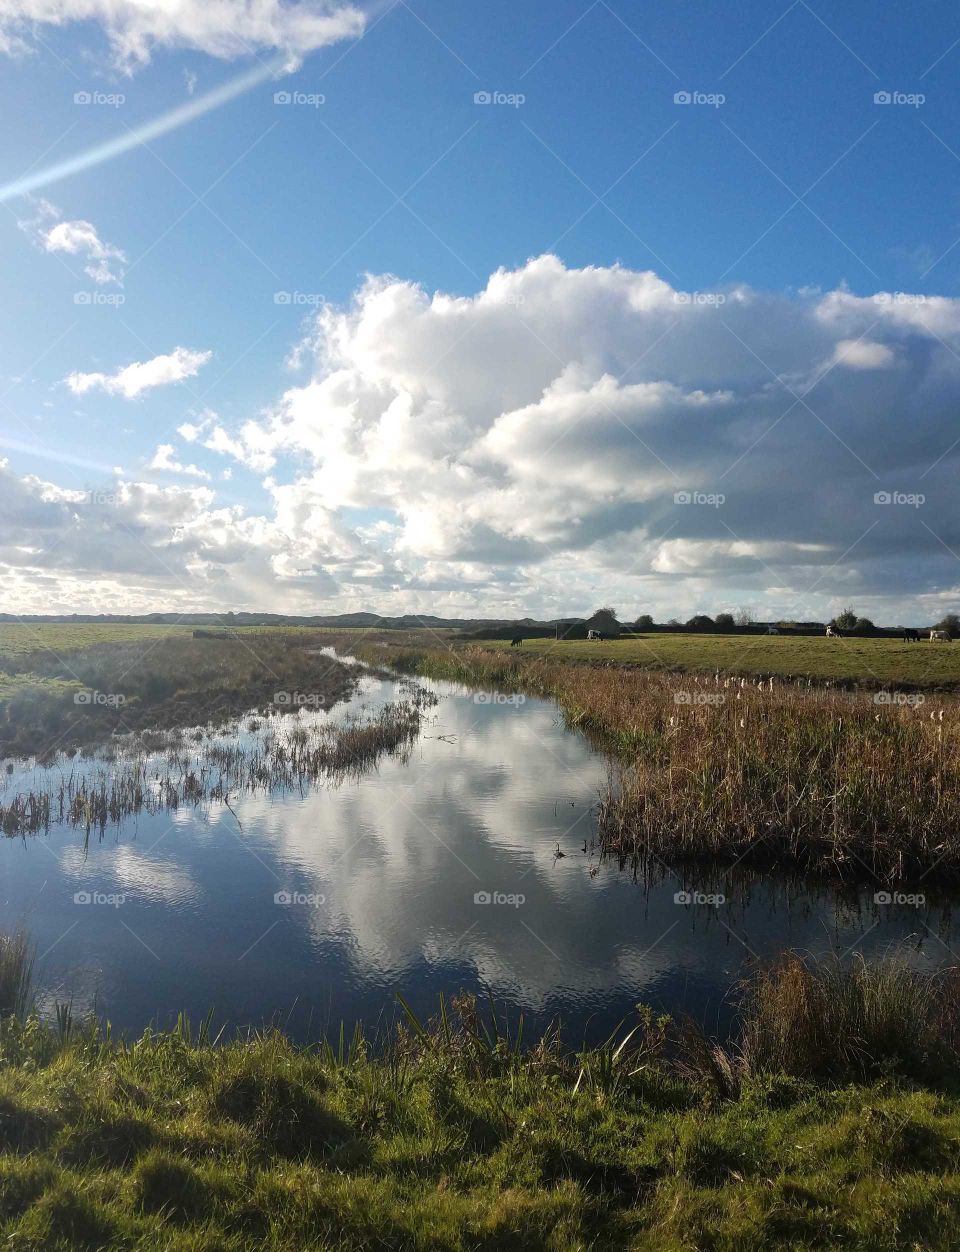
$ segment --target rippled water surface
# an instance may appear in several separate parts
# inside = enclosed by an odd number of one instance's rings
[[[471,693],[448,684],[426,682],[439,696],[407,761],[389,758],[360,780],[285,794],[239,796],[230,802],[131,819],[86,844],[83,832],[57,825],[48,835],[0,841],[0,928],[26,924],[37,944],[39,978],[48,1002],[71,999],[79,1009],[93,1006],[120,1030],[139,1031],[150,1021],[165,1025],[181,1010],[200,1020],[212,1005],[218,1022],[242,1025],[276,1018],[299,1038],[314,1038],[344,1023],[393,1021],[397,991],[424,1014],[436,1006],[438,994],[473,989],[525,1014],[528,1033],[560,1016],[572,1038],[600,1039],[641,1000],[674,1011],[683,1009],[722,1029],[728,1018],[728,991],[750,959],[789,947],[875,954],[900,941],[919,965],[952,960],[953,924],[947,906],[874,905],[872,889],[838,896],[831,888],[766,876],[657,870],[646,883],[598,858],[592,847],[598,798],[606,788],[607,764],[547,703]],[[367,677],[352,702],[332,712],[335,719],[399,698],[399,683]],[[677,903],[683,891],[726,897],[723,903]],[[904,893],[923,893],[923,884],[903,884]]]

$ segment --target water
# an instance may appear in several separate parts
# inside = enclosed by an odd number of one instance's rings
[[[958,945],[948,902],[876,905],[872,888],[838,894],[830,887],[774,875],[696,871],[678,875],[656,865],[646,882],[599,858],[592,847],[599,796],[606,790],[607,762],[545,702],[471,693],[450,684],[425,682],[439,697],[407,762],[389,757],[358,781],[283,794],[242,796],[230,802],[129,819],[100,840],[68,827],[54,827],[48,835],[0,841],[0,929],[26,924],[36,943],[44,1002],[72,1000],[76,1011],[94,1009],[121,1030],[138,1033],[149,1023],[168,1026],[181,1009],[198,1022],[212,1006],[216,1021],[235,1027],[275,1020],[303,1041],[360,1021],[372,1029],[396,1019],[398,991],[423,1015],[435,1010],[439,996],[463,989],[490,994],[516,1018],[523,1011],[527,1037],[559,1017],[573,1041],[603,1039],[641,1000],[672,1012],[685,1011],[722,1033],[730,1022],[730,989],[752,959],[791,948],[875,956],[897,942],[923,968],[950,962]],[[403,697],[401,683],[366,677],[353,701],[332,713],[335,719]],[[724,897],[724,902],[677,903],[678,892]],[[924,883],[901,884],[904,894],[924,893]]]

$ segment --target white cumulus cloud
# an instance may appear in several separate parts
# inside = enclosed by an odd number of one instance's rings
[[[348,307],[321,310],[299,355],[311,373],[266,411],[235,423],[203,411],[179,427],[180,438],[262,477],[259,504],[222,503],[223,475],[177,487],[121,481],[113,488],[118,512],[91,509],[70,490],[1,472],[0,566],[13,603],[46,602],[43,579],[55,579],[64,603],[73,566],[88,573],[75,603],[114,604],[127,583],[129,604],[260,608],[280,600],[294,612],[357,608],[464,615],[555,616],[613,603],[628,615],[649,611],[662,620],[752,604],[760,616],[826,619],[846,604],[880,621],[933,621],[960,603],[960,520],[955,507],[960,399],[960,299],[885,293],[861,296],[847,290],[770,293],[734,285],[707,304],[678,291],[655,274],[615,266],[573,269],[549,255],[494,274],[476,294],[433,293],[392,277],[368,278]],[[102,389],[127,396],[196,371],[209,354],[178,351],[110,375],[74,375],[74,391]],[[160,445],[153,468],[188,474],[169,445]],[[158,557],[156,567],[143,563],[143,546]]]
[[[268,52],[285,54],[291,67],[313,50],[347,38],[357,38],[363,33],[365,18],[359,7],[330,0],[0,0],[0,51],[17,52],[28,49],[31,27],[61,27],[80,22],[97,22],[106,34],[115,64],[127,72],[150,61],[154,48],[197,50],[225,60]]]
[[[43,245],[48,252],[63,252],[84,257],[88,262],[84,269],[86,274],[99,284],[113,283],[122,285],[123,275],[122,267],[126,262],[126,256],[120,249],[100,239],[95,226],[85,220],[62,221],[43,234]]]
[[[148,467],[153,470],[173,473],[195,478],[207,480],[211,478],[210,473],[193,464],[179,462],[174,455],[174,446],[170,444],[162,444],[157,447]]]
[[[99,390],[133,400],[149,389],[180,382],[195,375],[212,357],[211,351],[198,351],[177,347],[172,353],[157,356],[146,362],[135,362],[109,375],[101,372],[84,373],[78,372],[72,373],[65,381],[73,394],[84,394],[91,391]]]
[[[34,217],[18,221],[19,228],[30,236],[38,246],[49,253],[64,253],[81,257],[87,262],[83,271],[98,284],[114,284],[122,286],[127,257],[121,249],[101,238],[95,225],[83,219],[65,220],[60,210],[44,197],[36,200],[30,198],[30,202],[35,211]]]

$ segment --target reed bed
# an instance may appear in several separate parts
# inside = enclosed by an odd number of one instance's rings
[[[8,1016],[23,1017],[30,1003],[33,971],[33,949],[28,936],[22,929],[10,934],[0,933],[0,1019]]]
[[[578,665],[475,647],[413,649],[353,642],[353,651],[365,659],[386,660],[400,670],[499,690],[527,692],[557,701],[571,726],[583,730],[614,756],[615,768],[600,816],[599,833],[603,849],[622,858],[652,856],[675,863],[703,858],[793,865],[837,875],[903,882],[920,873],[946,879],[960,876],[960,699],[914,693],[845,691],[800,680],[692,675]]]
[[[157,753],[158,735],[150,735],[152,754],[134,748],[118,754],[111,764],[76,765],[52,778],[40,789],[12,795],[5,804],[0,795],[0,831],[9,836],[36,834],[59,822],[98,833],[134,814],[167,811],[208,802],[230,803],[230,798],[248,792],[300,789],[321,781],[336,785],[372,769],[383,755],[406,753],[418,734],[425,693],[386,705],[373,717],[346,723],[307,720],[295,725],[279,716],[262,723],[251,739],[195,740],[188,746],[176,735],[165,757]]]

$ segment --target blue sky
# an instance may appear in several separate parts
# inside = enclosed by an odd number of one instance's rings
[[[1,552],[11,609],[214,607],[463,612],[575,612],[611,596],[628,611],[690,612],[749,602],[765,613],[823,613],[853,597],[879,616],[934,615],[956,601],[956,535],[947,501],[960,231],[959,14],[945,3],[845,4],[839,12],[804,3],[644,6],[565,0],[549,5],[386,3],[341,16],[335,6],[273,3],[274,20],[251,26],[247,3],[184,4],[175,30],[96,0],[8,0],[0,5],[4,209],[0,231],[6,298],[0,305],[0,456],[6,457],[8,548]],[[544,483],[534,450],[559,441],[543,398],[569,388],[588,398],[605,375],[618,380],[617,415],[640,459],[611,478],[618,432],[597,428]],[[43,183],[43,173],[262,67],[264,80],[226,103],[106,161]],[[642,282],[612,298],[575,275],[618,267],[690,295],[680,332],[662,310],[619,338]],[[431,297],[477,297],[498,269],[512,274],[514,336],[481,318],[456,331]],[[832,292],[925,296],[924,305],[886,302],[879,336],[868,305],[851,305],[822,343],[824,300]],[[289,31],[294,12],[329,13],[346,34],[322,47]],[[686,488],[727,497],[711,514],[669,511]],[[122,369],[160,359],[155,386],[104,384]],[[923,504],[874,513],[873,489],[926,495]],[[381,447],[399,406],[407,411],[393,460],[371,454],[370,437]],[[836,364],[813,401],[780,418],[825,362]],[[91,277],[90,233],[54,228],[89,224],[110,276]],[[702,390],[723,414],[707,429],[690,415]],[[440,378],[420,351],[433,334],[453,374]],[[547,253],[558,258],[546,296],[528,262]],[[696,299],[723,295],[707,334]],[[864,507],[832,512],[847,483]],[[833,534],[800,520],[829,510]],[[356,298],[371,274],[387,294]],[[746,475],[759,436],[768,458]],[[658,334],[684,344],[663,360]],[[86,491],[111,501],[93,513]],[[717,333],[730,356],[713,362]],[[790,471],[805,466],[804,496]]]

